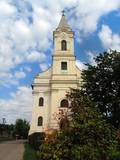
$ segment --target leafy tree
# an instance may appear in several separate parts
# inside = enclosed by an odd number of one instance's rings
[[[105,52],[102,54],[101,54],[95,58],[96,66],[93,66],[88,64],[88,69],[84,70],[82,76],[84,84],[83,86],[87,93],[90,97],[93,102],[95,102],[96,105],[99,109],[102,114],[106,116],[107,120],[112,123],[115,127],[119,128],[120,126],[120,53],[115,51],[110,51],[110,53],[106,52]]]
[[[29,122],[25,121],[27,120],[17,119],[15,125],[14,131],[14,135],[18,135],[23,138],[26,139],[28,136],[29,126]]]
[[[7,137],[12,136],[13,128],[14,130],[14,125],[12,124],[0,124],[0,135],[3,136],[9,136]]]
[[[101,114],[96,109],[93,104],[90,100],[88,96],[84,91],[72,89],[70,93],[66,96],[70,99],[71,103],[71,111],[69,117],[68,115],[69,124],[69,128],[64,130],[62,130],[55,135],[53,141],[53,136],[51,141],[47,142],[45,140],[45,143],[40,146],[40,150],[39,155],[40,159],[45,160],[98,160],[115,160],[119,155],[118,148],[117,150],[118,145],[116,133],[115,129],[107,123],[106,122]]]

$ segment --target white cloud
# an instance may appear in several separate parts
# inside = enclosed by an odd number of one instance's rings
[[[95,59],[94,59],[96,55],[96,54],[90,51],[87,51],[86,53],[88,57],[87,57],[90,64],[95,66],[96,64]]]
[[[11,99],[8,100],[0,99],[0,117],[3,118],[3,117],[6,118],[7,123],[11,123],[16,122],[14,121],[18,118],[21,118],[29,120],[31,119],[32,102],[32,93],[31,88],[25,87],[26,86],[22,86],[20,87],[19,87],[17,91],[15,93],[11,93]]]
[[[10,16],[14,14],[15,14],[16,10],[16,8],[8,3],[8,2],[1,0],[0,3],[0,17],[3,16]]]
[[[6,87],[10,87],[10,85],[18,86],[19,84],[19,80],[25,78],[26,77],[26,73],[24,71],[20,70],[21,71],[16,71],[15,73],[5,72],[1,72],[0,75],[0,85]]]
[[[19,85],[19,84],[18,80],[14,77],[12,73],[6,72],[1,72],[0,75],[0,86],[9,87],[11,85]]]
[[[43,71],[47,70],[48,69],[48,65],[45,63],[41,63],[40,65],[40,69]]]
[[[14,44],[14,52],[19,53],[21,52],[22,54],[24,53],[25,55],[27,51],[30,47],[33,48],[35,47],[35,44],[33,34],[31,30],[31,26],[27,24],[24,20],[20,19],[22,20],[18,20],[14,22],[13,21],[14,25],[11,29],[11,37],[12,41]]]
[[[30,62],[34,62],[38,61],[41,62],[46,60],[46,55],[45,54],[41,52],[34,51],[32,52],[31,53],[27,55],[27,60]]]
[[[14,75],[16,77],[14,78],[21,79],[22,79],[26,77],[26,76],[25,72],[21,71],[16,71]]]
[[[94,59],[96,55],[96,54],[90,51],[87,51],[86,53],[88,61],[88,63],[95,66],[96,64],[95,59]],[[86,63],[79,60],[76,60],[76,64],[79,69],[82,70],[87,69],[87,65],[84,64]]]
[[[60,20],[61,15],[61,11],[65,8],[71,9],[66,14],[69,18],[69,22],[71,23],[73,30],[76,30],[76,33],[80,33],[75,35],[79,42],[81,42],[83,34],[91,33],[95,31],[97,28],[98,23],[101,17],[111,12],[119,9],[120,5],[120,0],[108,0],[101,0],[99,1],[93,0],[91,4],[89,0],[68,0],[64,1],[64,0],[59,1],[57,0],[51,1],[47,0],[43,1],[36,0],[16,1],[16,3],[11,0],[1,0],[0,3],[0,73],[6,72],[11,74],[11,69],[13,70],[19,64],[25,63],[26,61],[30,63],[38,61],[38,62],[47,61],[44,54],[46,50],[51,50],[52,42],[52,32],[57,26]],[[119,40],[119,36],[115,35],[114,38],[115,41]],[[43,70],[48,67],[44,67],[42,63],[41,67]],[[35,54],[39,50],[40,53]]]
[[[76,60],[76,64],[79,69],[82,70],[87,68],[88,67],[84,64],[85,63],[79,60]]]
[[[81,32],[82,30],[85,33],[90,33],[94,32],[97,28],[98,23],[101,17],[111,12],[111,11],[118,10],[120,7],[120,1],[118,0],[112,1],[114,0],[109,0],[109,2],[108,4],[108,0],[101,0],[99,1],[93,0],[91,4],[89,0],[81,0],[77,1],[76,6],[78,6],[74,8],[74,10],[76,17],[75,19],[71,19],[71,21],[73,25],[73,27],[74,27]]]
[[[107,49],[111,49],[120,51],[120,35],[116,34],[113,33],[109,26],[105,25],[102,25],[102,28],[98,35],[101,41],[104,48]]]

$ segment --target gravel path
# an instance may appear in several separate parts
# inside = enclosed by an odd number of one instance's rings
[[[0,160],[23,160],[24,146],[24,144],[22,144],[26,141],[22,140],[18,140],[14,141],[8,141],[0,144]]]

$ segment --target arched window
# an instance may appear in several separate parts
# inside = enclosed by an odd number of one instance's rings
[[[43,124],[43,117],[39,116],[41,117],[38,117],[38,126],[42,126]]]
[[[66,40],[62,40],[61,43],[61,50],[67,50],[67,44]]]
[[[64,99],[60,102],[60,107],[68,107],[69,105],[68,100]]]
[[[45,98],[41,97],[39,99],[39,106],[43,106],[44,104],[44,99]]]

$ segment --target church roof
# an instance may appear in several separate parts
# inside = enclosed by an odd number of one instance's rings
[[[57,30],[61,30],[64,29],[70,31],[71,31],[71,29],[67,21],[63,10],[63,13],[61,19],[57,28]]]

